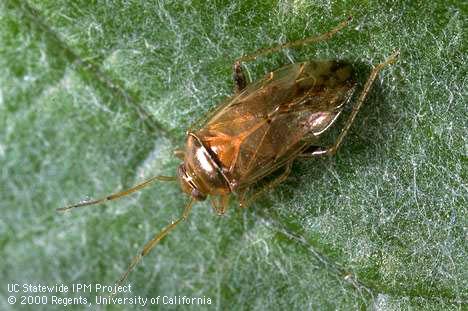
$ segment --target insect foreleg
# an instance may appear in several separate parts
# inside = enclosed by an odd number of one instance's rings
[[[125,282],[129,274],[133,269],[141,260],[144,256],[148,254],[170,231],[176,227],[179,223],[187,218],[191,210],[194,201],[195,200],[191,199],[188,204],[187,204],[181,217],[167,226],[156,235],[150,241],[146,243],[141,252],[133,258],[126,271],[117,282],[116,285],[120,286]]]
[[[251,195],[251,196],[247,198],[243,195],[240,197],[239,202],[239,206],[243,208],[247,207],[250,203],[251,203],[259,196],[265,192],[272,189],[277,186],[285,180],[286,180],[289,175],[291,171],[292,165],[292,161],[291,161],[284,165],[285,169],[284,172],[279,176],[269,183],[256,192]]]
[[[391,55],[383,62],[374,67],[369,76],[366,82],[362,91],[353,107],[352,111],[347,120],[339,135],[334,143],[331,147],[325,148],[318,148],[312,152],[305,154],[300,155],[302,156],[313,156],[330,155],[334,155],[340,146],[344,138],[347,134],[351,126],[354,121],[356,116],[365,100],[376,78],[381,70],[386,66],[395,62],[399,54],[398,50]]]
[[[211,202],[213,208],[216,212],[220,216],[225,214],[228,208],[229,204],[229,200],[230,196],[228,195],[221,195],[217,201],[215,197],[212,197]]]

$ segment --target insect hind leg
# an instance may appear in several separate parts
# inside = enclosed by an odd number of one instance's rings
[[[319,35],[285,43],[270,47],[257,50],[257,51],[251,54],[245,55],[236,60],[235,64],[238,63],[255,60],[257,57],[270,54],[282,50],[286,48],[290,48],[318,42],[327,40],[334,36],[338,32],[348,25],[352,18],[351,16],[344,21],[343,21],[331,30],[325,33]]]
[[[233,76],[235,84],[235,91],[236,93],[240,93],[247,85],[247,80],[246,78],[243,70],[240,61],[236,61],[233,66]]]
[[[255,60],[257,57],[270,54],[284,49],[289,48],[305,45],[327,40],[334,36],[335,34],[348,25],[352,18],[351,16],[344,21],[343,21],[331,30],[325,33],[319,35],[285,43],[270,47],[257,50],[254,53],[245,55],[239,58],[234,62],[233,69],[233,74],[235,85],[235,90],[237,94],[244,89],[247,85],[247,81],[244,73],[242,67],[242,62],[245,62]]]
[[[347,120],[339,135],[332,146],[325,148],[318,147],[312,151],[307,153],[301,154],[302,157],[313,156],[334,155],[340,146],[344,138],[347,134],[351,126],[354,121],[356,116],[365,100],[366,99],[371,88],[380,71],[385,67],[390,64],[394,63],[399,55],[399,51],[396,51],[389,56],[385,61],[375,66],[371,72],[366,82],[362,91],[353,107],[352,111]]]

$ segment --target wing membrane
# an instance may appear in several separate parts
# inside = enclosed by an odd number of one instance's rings
[[[351,77],[351,67],[345,63],[330,61],[320,61],[294,64],[283,67],[267,75],[262,79],[250,85],[213,114],[210,120],[197,132],[198,136],[217,158],[229,177],[236,180],[240,188],[260,179],[292,160],[299,154],[322,132],[332,124],[341,111],[344,104],[352,95],[355,84]]]

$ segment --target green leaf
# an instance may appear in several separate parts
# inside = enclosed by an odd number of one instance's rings
[[[398,49],[402,52],[397,63],[383,70],[336,157],[296,161],[289,179],[246,209],[239,209],[234,199],[226,217],[215,216],[208,201],[195,206],[187,222],[181,225],[144,258],[128,279],[133,291],[117,297],[159,297],[184,296],[211,299],[208,309],[270,310],[301,309],[458,310],[467,305],[467,273],[466,103],[467,50],[463,35],[467,7],[458,1],[407,2],[355,1],[337,2],[303,1],[15,1],[0,2],[0,135],[1,201],[0,236],[2,281],[1,309],[15,308],[5,298],[22,294],[8,292],[7,283],[71,286],[75,283],[112,285],[126,268],[131,259],[154,234],[180,215],[187,201],[176,183],[156,183],[153,187],[119,201],[58,215],[54,209],[90,197],[101,197],[158,174],[175,175],[178,163],[172,150],[183,147],[186,130],[233,91],[231,72],[233,60],[256,49],[325,32],[352,14],[352,24],[327,42],[284,51],[245,65],[250,78],[255,79],[283,64],[317,58],[345,58],[356,64],[361,86],[371,67]],[[95,291],[83,293],[45,293],[49,304],[42,309],[60,309],[51,301],[53,295],[60,297],[82,297],[94,304]],[[168,305],[168,309],[199,309],[200,305]],[[140,308],[133,304],[108,306],[112,309]]]

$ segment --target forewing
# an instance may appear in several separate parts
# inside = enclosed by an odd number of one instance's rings
[[[332,124],[342,109],[344,103],[351,97],[355,84],[351,77],[351,67],[344,63],[328,61],[292,64],[281,68],[267,75],[259,81],[250,85],[215,114],[198,133],[205,144],[213,152],[228,175],[237,181],[240,187],[255,182],[293,159],[321,133]]]

